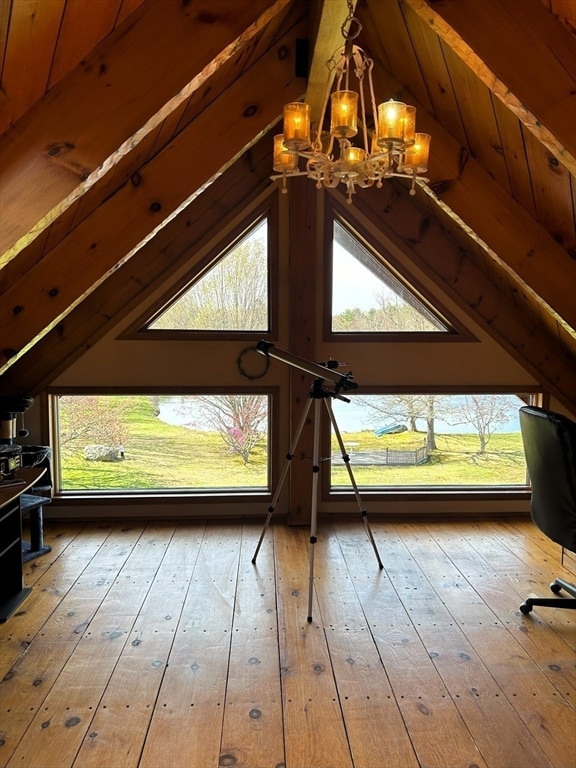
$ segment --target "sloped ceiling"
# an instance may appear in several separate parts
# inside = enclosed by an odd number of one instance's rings
[[[117,320],[154,281],[150,249],[175,264],[188,243],[181,222],[204,217],[215,207],[221,217],[251,187],[259,190],[269,185],[271,132],[286,102],[306,97],[318,114],[318,72],[341,41],[340,26],[352,4],[362,29],[358,42],[374,59],[374,81],[381,101],[394,96],[417,106],[418,129],[433,134],[428,186],[409,199],[417,235],[399,234],[399,240],[421,240],[422,257],[441,283],[451,286],[465,308],[573,413],[576,405],[576,4],[559,0],[335,0],[55,0],[9,0],[0,6],[1,82],[0,109],[0,394],[34,393]],[[458,261],[426,249],[424,222],[434,219],[458,246]],[[296,40],[308,40],[310,80],[297,76]],[[383,217],[383,198],[367,195],[364,204],[376,219]],[[137,278],[119,283],[116,275],[130,263]],[[209,183],[226,173],[227,184]]]

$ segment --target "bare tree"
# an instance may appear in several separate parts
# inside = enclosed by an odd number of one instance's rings
[[[128,402],[119,397],[84,395],[62,395],[59,399],[59,411],[60,445],[83,449],[89,443],[118,447],[126,443],[127,433],[127,411],[129,407]]]
[[[266,330],[268,326],[268,271],[265,221],[221,258],[207,271],[161,315],[151,324],[150,328],[184,330]]]
[[[445,420],[453,426],[461,424],[472,424],[477,431],[480,443],[480,453],[484,454],[492,434],[496,431],[497,427],[509,421],[516,407],[511,403],[510,395],[484,394],[473,394],[464,396],[452,410],[452,418],[448,422],[449,416]]]
[[[417,300],[408,291],[404,290],[402,297],[392,293],[388,290],[384,289],[374,294],[377,306],[366,309],[362,309],[358,307],[348,308],[337,314],[333,318],[333,330],[352,332],[356,331],[403,332],[412,332],[445,330],[444,326]]]
[[[226,394],[222,395],[196,395],[186,399],[178,408],[179,412],[188,422],[185,426],[194,427],[209,425],[219,434],[232,453],[238,455],[247,465],[255,448],[263,444],[266,438],[266,431],[263,427],[268,417],[268,399],[266,395],[246,394]]]
[[[374,424],[384,418],[393,419],[399,423],[408,422],[409,429],[414,432],[418,431],[417,420],[423,420],[426,424],[426,444],[429,450],[436,449],[435,428],[435,419],[440,417],[444,413],[442,395],[423,393],[421,394],[408,394],[386,395],[376,399],[371,397],[367,398],[359,397],[358,402],[363,406],[372,410],[374,414],[372,420]]]

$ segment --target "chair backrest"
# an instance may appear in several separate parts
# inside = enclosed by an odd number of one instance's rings
[[[532,488],[531,513],[533,521],[550,539],[572,551],[576,551],[576,423],[563,415],[534,406],[520,407],[519,417],[525,456]]]

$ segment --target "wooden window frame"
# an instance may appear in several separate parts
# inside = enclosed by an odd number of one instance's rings
[[[521,486],[428,486],[405,486],[359,487],[360,495],[374,501],[399,501],[408,499],[433,500],[480,499],[484,500],[497,499],[526,499],[530,493],[530,486],[528,476],[525,485]],[[540,388],[523,385],[515,386],[500,386],[468,386],[437,386],[431,387],[413,386],[368,386],[362,388],[362,395],[413,394],[440,394],[455,395],[478,394],[512,394],[522,399],[528,404],[546,405],[550,399]],[[355,499],[352,487],[335,489],[331,485],[330,471],[323,473],[321,480],[322,502],[351,501]],[[321,441],[323,455],[331,456],[331,426],[326,418]],[[353,461],[350,465],[354,472]]]
[[[275,386],[260,387],[252,386],[197,386],[190,387],[52,387],[47,391],[49,420],[49,427],[52,437],[53,454],[54,496],[60,500],[112,500],[116,499],[129,500],[143,500],[160,502],[170,500],[192,501],[221,503],[244,502],[253,500],[263,504],[269,499],[279,476],[278,461],[278,451],[274,451],[274,442],[279,431],[279,388]],[[227,487],[201,489],[179,488],[161,489],[61,489],[61,480],[57,397],[65,395],[84,395],[102,396],[123,395],[127,396],[180,395],[221,395],[224,394],[254,394],[269,396],[268,433],[268,454],[267,487],[235,490]]]
[[[323,324],[322,333],[324,342],[351,342],[374,343],[390,342],[411,343],[446,343],[478,341],[476,337],[448,310],[440,303],[427,297],[427,292],[418,280],[408,273],[406,269],[382,243],[373,244],[373,239],[353,217],[334,198],[330,198],[325,207],[324,224],[324,245]],[[417,298],[435,316],[448,327],[446,331],[367,331],[357,332],[335,331],[332,328],[333,225],[334,220],[349,231],[370,254]]]
[[[275,197],[269,199],[233,228],[227,236],[223,238],[203,256],[176,282],[153,305],[121,334],[120,338],[128,340],[163,341],[179,340],[210,341],[249,341],[261,338],[274,339],[278,337],[279,312],[278,261],[278,205]],[[245,330],[197,330],[153,329],[146,327],[165,311],[196,283],[231,250],[256,226],[265,218],[267,222],[268,301],[268,329],[255,331]]]

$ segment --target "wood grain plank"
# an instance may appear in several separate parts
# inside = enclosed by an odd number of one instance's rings
[[[412,41],[406,19],[406,7],[401,3],[395,2],[370,2],[366,4],[367,18],[362,30],[362,41],[367,51],[374,59],[376,63],[382,65],[390,79],[383,88],[377,88],[378,101],[383,102],[393,97],[414,105],[414,98],[422,108],[432,112],[429,91],[424,74],[423,62],[419,60]],[[406,83],[410,83],[411,92],[406,89]]]
[[[6,53],[11,11],[13,2],[11,1],[0,4],[0,50]],[[8,99],[4,89],[0,89],[0,114],[5,115],[6,103]],[[4,79],[3,67],[4,65],[4,54],[0,63],[0,81]]]
[[[409,535],[405,525],[396,526],[406,550],[403,563],[397,562],[397,578],[415,585],[404,593],[403,602],[414,619],[418,633],[450,694],[457,704],[458,710],[488,764],[515,768],[520,764],[545,767],[551,765],[544,753],[507,698],[505,691],[492,676],[462,630],[462,626],[477,625],[492,612],[481,601],[466,599],[466,585],[461,583],[459,574],[451,573],[446,579],[433,563],[429,567],[427,555],[425,572],[416,563],[420,561],[412,554],[413,535]],[[447,595],[451,585],[454,590],[462,591],[458,601],[458,622],[450,610]],[[441,588],[435,589],[433,583],[438,577],[442,582]]]
[[[495,523],[487,523],[482,529],[482,535],[475,538],[475,546],[482,555],[489,560],[513,583],[515,588],[525,597],[538,595],[543,596],[550,596],[549,585],[558,574],[559,567],[560,551],[556,544],[555,554],[544,553],[539,543],[531,538],[511,535],[508,540],[503,532]],[[535,608],[535,614],[549,625],[573,650],[576,646],[576,638],[574,634],[574,624],[569,611],[552,608]]]
[[[306,360],[313,360],[317,346],[319,329],[316,298],[319,288],[319,259],[310,260],[310,253],[321,253],[323,228],[321,212],[319,208],[322,193],[306,179],[296,178],[291,180],[290,213],[291,220],[299,222],[297,227],[293,227],[289,242],[290,251],[289,292],[290,296],[288,349],[294,354]],[[289,517],[291,524],[301,525],[310,521],[313,478],[312,464],[314,431],[313,424],[314,402],[312,404],[291,465],[289,479],[291,500]],[[295,437],[301,417],[310,401],[309,397],[313,380],[309,374],[290,366],[290,412],[291,440]]]
[[[79,637],[65,633],[66,640],[74,649],[74,653],[61,669],[11,759],[12,764],[35,766],[38,754],[44,755],[49,744],[51,755],[45,767],[68,765],[72,761],[91,722],[95,710],[115,668],[120,653],[128,640],[140,606],[149,588],[149,581],[153,576],[162,558],[173,529],[165,526],[149,526],[144,532],[135,528],[132,533],[132,547],[123,549],[126,560],[113,583],[107,586],[106,597],[111,599],[100,605]],[[120,605],[119,592],[125,593],[130,610],[126,610],[126,604]]]
[[[38,755],[45,755],[44,761],[47,768],[55,768],[71,764],[89,726],[96,708],[113,672],[118,656],[127,640],[137,614],[125,614],[121,617],[98,615],[91,620],[90,626],[82,637],[72,657],[62,669],[29,726],[8,764],[12,768],[16,765],[32,767],[38,765]]]
[[[63,532],[62,546],[37,581],[41,589],[63,582],[67,566],[74,585],[60,594],[53,588],[54,603],[39,601],[28,624],[28,648],[1,683],[0,759],[3,765],[71,768],[113,766],[195,768],[231,764],[247,768],[344,766],[366,768],[383,765],[500,768],[522,765],[571,768],[574,737],[574,651],[548,623],[519,615],[507,605],[520,587],[510,578],[522,568],[547,567],[548,550],[535,538],[535,526],[514,519],[497,521],[375,521],[372,526],[386,569],[378,569],[362,526],[351,516],[349,521],[320,519],[312,625],[306,621],[308,582],[308,529],[288,528],[274,521],[272,538],[254,566],[250,561],[260,530],[259,523],[188,522],[116,526],[110,536],[100,525],[79,525],[76,537],[70,537],[71,523],[50,522],[51,536]],[[31,755],[24,747],[30,739],[41,751]]]
[[[202,540],[204,525],[200,522],[195,529],[190,526],[177,528],[167,545],[167,549],[140,610],[127,642],[119,656],[109,682],[97,708],[74,763],[79,766],[99,768],[104,765],[113,765],[117,768],[130,768],[138,766],[141,752],[172,647],[176,630],[188,588],[190,575],[195,565]]]
[[[210,74],[248,43],[289,0],[276,0],[271,7],[269,0],[213,0],[210,15],[173,1],[146,0],[136,11],[75,69],[52,89],[40,108],[28,113],[15,129],[0,138],[0,165],[3,169],[3,192],[0,211],[3,223],[0,251],[2,261],[11,259],[63,210],[99,178],[105,169],[135,147],[141,139],[194,91],[206,82]],[[190,48],[190,38],[196,41]]]
[[[476,74],[523,122],[573,174],[576,170],[576,146],[573,128],[576,111],[576,64],[574,39],[537,0],[524,0],[521,12],[515,0],[483,0],[481,7],[472,0],[445,0],[440,7],[425,0],[406,0],[425,22],[431,25],[436,31]]]
[[[410,526],[410,533],[403,525],[402,536],[408,549],[418,562],[426,562],[426,577],[441,598],[448,612],[462,617],[459,624],[467,626],[465,645],[460,641],[456,642],[453,654],[435,656],[435,663],[447,665],[441,670],[444,681],[452,675],[454,686],[457,677],[465,687],[463,676],[458,667],[464,660],[467,672],[471,666],[470,661],[476,659],[478,667],[470,678],[474,685],[469,689],[478,697],[486,694],[486,686],[496,682],[500,694],[494,689],[494,696],[506,698],[530,732],[534,740],[553,765],[568,765],[568,757],[564,745],[574,729],[575,716],[573,707],[558,691],[540,670],[536,671],[532,660],[504,625],[496,619],[490,606],[481,599],[450,558],[449,554],[441,549],[427,531],[422,531],[420,526]],[[435,626],[430,636],[435,636],[436,648],[444,642],[444,629]],[[555,734],[564,732],[564,738],[556,739]],[[493,694],[488,687],[488,697]]]
[[[44,335],[82,299],[91,293],[110,272],[129,259],[137,245],[149,236],[151,229],[161,228],[186,200],[226,164],[226,156],[207,153],[198,154],[194,148],[208,140],[226,148],[229,161],[275,119],[286,98],[297,86],[290,74],[290,61],[280,61],[273,49],[232,85],[225,98],[220,98],[180,135],[177,140],[141,169],[142,184],[135,186],[131,183],[122,187],[55,248],[44,256],[36,267],[7,288],[1,306],[5,317],[0,319],[10,330],[6,336],[6,344],[21,352],[31,341]],[[287,86],[276,91],[274,98],[262,103],[260,97],[265,81],[272,76]],[[69,259],[85,258],[84,269],[68,271],[66,265]],[[246,101],[260,105],[255,114],[246,111]],[[190,173],[182,173],[182,157],[186,158]],[[26,288],[28,298],[17,298],[16,293]],[[63,280],[65,273],[76,275],[73,281]],[[32,296],[36,296],[34,313],[30,301]],[[14,302],[23,309],[14,314]],[[193,169],[187,160],[195,157]],[[214,133],[214,124],[218,125],[218,133]],[[16,356],[8,357],[13,363]]]
[[[117,19],[121,0],[100,0],[96,3],[86,0],[76,0],[72,3],[66,3],[62,20],[61,28],[50,69],[47,87],[51,88],[73,69],[107,35],[111,32]]]
[[[525,147],[525,132],[521,124],[499,99],[493,99],[493,106],[498,126],[498,132],[509,178],[511,194],[530,215],[536,218],[533,195],[532,180]]]
[[[406,768],[419,767],[421,763],[416,755],[411,733],[407,730],[401,708],[393,694],[388,676],[377,649],[369,633],[360,629],[350,628],[350,630],[330,629],[326,633],[332,666],[337,682],[338,695],[352,755],[354,768],[373,768],[377,761]],[[375,722],[380,723],[378,730],[369,726]]]
[[[121,5],[118,16],[117,20],[117,24],[119,24],[133,12],[145,0],[121,0]]]
[[[0,120],[0,133],[4,132],[20,118],[28,108],[44,95],[48,79],[48,73],[52,60],[54,48],[59,32],[62,16],[66,5],[65,0],[57,0],[47,3],[42,0],[33,0],[29,2],[14,2],[10,4],[10,32],[6,40],[5,52],[2,58],[2,108]]]
[[[574,253],[576,249],[576,223],[571,196],[571,188],[574,183],[574,176],[569,173],[546,148],[539,143],[532,134],[526,132],[524,144],[529,163],[532,178],[538,179],[538,183],[533,185],[533,191],[537,220],[542,223],[556,241],[568,251]]]
[[[276,587],[273,546],[262,550],[255,566],[250,562],[260,534],[260,527],[253,523],[244,525],[240,551],[240,558],[224,710],[221,747],[219,761],[220,765],[232,765],[244,768],[284,765],[284,734],[282,724],[282,704],[280,664],[278,653],[278,632],[276,602]]]
[[[236,588],[242,528],[238,523],[225,526],[211,524],[207,526],[182,610],[168,665],[164,675],[139,765],[143,768],[155,768],[160,764],[169,768],[202,768],[209,765],[217,765],[219,760]],[[181,722],[186,722],[187,726],[184,730]]]
[[[374,533],[387,572],[367,579],[365,566],[359,552],[359,538],[343,530],[338,530],[338,538],[365,612],[377,648],[407,730],[421,765],[432,765],[451,768],[455,765],[486,765],[478,746],[473,739],[455,701],[446,686],[417,630],[418,616],[412,617],[402,598],[407,592],[417,588],[414,579],[406,580],[399,572],[399,564],[408,558],[397,532],[392,525],[374,524]]]
[[[430,111],[441,124],[450,126],[451,134],[461,146],[466,146],[466,134],[443,52],[443,48],[440,38],[426,25],[422,24],[414,11],[408,6],[402,6],[406,26],[414,43],[415,50],[426,86],[426,91],[430,100]],[[427,103],[419,98],[424,107]],[[387,37],[391,44],[390,36],[387,32]],[[420,90],[416,95],[420,97]]]
[[[381,660],[363,609],[338,541],[334,525],[322,525],[316,560],[317,591],[327,644],[353,761],[354,768],[372,768],[377,761],[407,768],[420,765],[389,681],[388,674]],[[370,545],[367,538],[361,555],[365,573],[370,571]],[[375,720],[383,724],[376,730],[367,725]],[[372,569],[374,577],[380,570],[374,557]]]
[[[501,138],[493,104],[493,98],[489,89],[449,46],[443,44],[443,56],[447,64],[450,80],[453,85],[460,115],[463,123],[466,127],[466,146],[472,157],[481,164],[506,192],[510,192],[510,183],[501,144]]]
[[[274,528],[278,590],[278,617],[280,637],[280,661],[282,672],[283,709],[287,765],[296,768],[322,768],[328,764],[333,768],[352,768],[353,764],[343,722],[324,632],[315,600],[313,611],[315,621],[307,623],[308,601],[308,561],[305,529],[282,529]]]
[[[508,631],[522,647],[540,670],[572,706],[576,708],[576,670],[571,664],[561,663],[565,653],[565,644],[546,623],[536,617],[531,617],[529,621],[518,612],[518,605],[526,595],[516,590],[510,580],[505,580],[495,566],[479,553],[470,539],[466,538],[465,532],[469,526],[449,525],[438,523],[428,529],[439,546],[449,554],[451,560],[458,568],[482,599],[488,605]]]
[[[85,567],[85,558],[94,556],[98,551],[113,529],[102,526],[98,532],[90,533],[84,529],[82,536],[82,546],[84,551],[82,559],[74,558],[74,540],[78,535],[78,528],[74,534],[67,535],[64,528],[60,527],[59,541],[55,541],[48,532],[44,541],[54,548],[49,556],[44,555],[40,560],[30,560],[24,571],[24,583],[33,588],[23,609],[14,614],[10,623],[0,633],[0,679],[6,675],[19,657],[25,653],[30,643],[41,629],[45,616],[56,610]],[[66,551],[66,561],[60,558]]]

